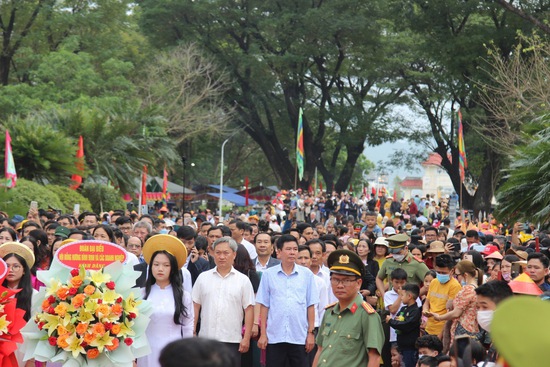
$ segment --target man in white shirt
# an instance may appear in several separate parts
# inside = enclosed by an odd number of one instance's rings
[[[233,265],[238,245],[231,237],[222,237],[213,243],[213,255],[216,264],[215,268],[200,274],[194,286],[192,293],[195,315],[195,325],[194,332],[196,336],[198,316],[201,312],[201,327],[199,337],[213,339],[223,342],[234,352],[240,365],[240,354],[248,352],[253,322],[254,292],[249,278],[235,269]],[[242,321],[244,317],[245,322],[244,335],[242,335]]]

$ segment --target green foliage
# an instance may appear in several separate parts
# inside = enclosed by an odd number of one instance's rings
[[[91,211],[92,207],[90,201],[85,197],[77,191],[73,190],[68,187],[61,186],[55,185],[48,185],[47,188],[58,196],[63,206],[61,209],[64,213],[72,213],[74,208],[74,204],[80,204],[80,212]]]
[[[82,195],[89,200],[90,203],[94,212],[99,214],[103,211],[115,210],[120,209],[124,210],[126,207],[126,202],[122,198],[121,194],[118,190],[106,185],[94,183],[86,183],[82,191]]]
[[[538,126],[542,124],[546,127],[532,138],[528,144],[517,148],[517,152],[509,168],[506,172],[505,183],[498,189],[497,196],[498,204],[496,214],[498,218],[511,221],[531,221],[535,223],[547,224],[550,220],[550,115],[546,114],[533,123]],[[526,134],[525,138],[529,138]]]
[[[69,183],[72,173],[77,173],[75,166],[76,158],[77,140],[67,137],[64,132],[54,129],[52,125],[41,120],[40,116],[33,115],[26,118],[14,117],[4,123],[4,128],[8,130],[12,139],[12,148],[16,170],[19,177],[43,183]],[[5,133],[0,138],[0,143],[5,144]],[[2,150],[1,159],[4,155]]]
[[[135,179],[139,178],[143,165],[148,165],[150,174],[159,174],[165,165],[180,164],[180,159],[175,149],[175,142],[169,138],[166,132],[164,119],[153,110],[126,109],[118,110],[107,110],[96,108],[76,108],[72,109],[58,109],[44,115],[44,119],[52,124],[56,130],[65,132],[76,139],[82,134],[84,142],[85,162],[90,172],[90,176],[98,181],[105,178],[124,193],[135,193]]]
[[[39,208],[47,210],[50,207],[54,209],[62,209],[63,205],[57,194],[49,190],[47,186],[43,186],[35,182],[23,179],[18,179],[17,182],[16,187],[12,189],[4,189],[0,194],[0,208],[11,216],[18,214],[25,216],[28,210],[31,201],[37,201]]]

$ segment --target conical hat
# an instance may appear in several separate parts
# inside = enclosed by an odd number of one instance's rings
[[[542,294],[543,292],[534,282],[527,273],[522,273],[508,284],[512,290],[514,292],[512,293],[538,296]]]

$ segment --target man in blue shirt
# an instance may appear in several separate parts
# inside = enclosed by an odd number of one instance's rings
[[[281,264],[268,269],[263,273],[256,300],[260,305],[261,333],[258,343],[260,349],[267,349],[266,358],[266,367],[278,367],[282,366],[297,367],[304,367],[308,365],[307,355],[313,348],[315,344],[314,330],[315,312],[314,306],[319,302],[319,294],[315,282],[313,274],[308,268],[295,264],[298,253],[298,244],[295,237],[291,235],[282,235],[277,242],[277,249]]]

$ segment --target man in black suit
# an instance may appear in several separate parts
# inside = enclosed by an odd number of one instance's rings
[[[192,227],[188,226],[181,226],[177,231],[177,237],[183,242],[187,249],[189,255],[185,265],[191,274],[192,283],[194,284],[200,273],[210,269],[210,265],[208,261],[201,257],[195,247],[195,242],[197,235],[195,231]]]
[[[256,268],[256,272],[262,272],[269,268],[274,266],[280,264],[281,261],[273,257],[273,245],[271,236],[267,233],[263,232],[256,235],[254,245],[255,245],[258,256],[252,260]]]

